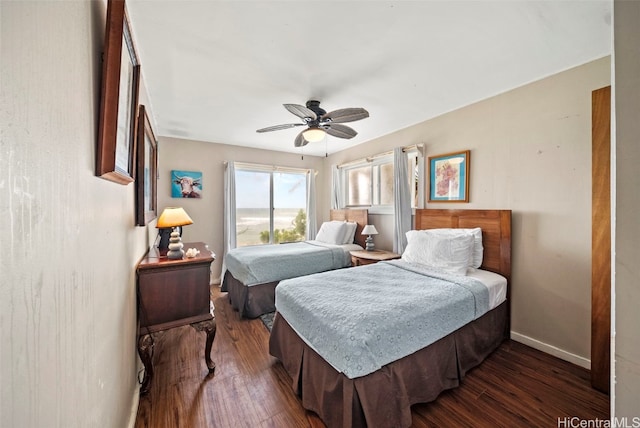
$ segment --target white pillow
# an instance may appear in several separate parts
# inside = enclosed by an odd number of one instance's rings
[[[469,229],[462,229],[468,231],[472,234],[473,238],[473,243],[472,256],[471,258],[472,262],[470,266],[474,268],[478,268],[482,265],[483,259],[483,251],[482,232],[481,228],[477,228]]]
[[[408,244],[402,256],[402,260],[412,263],[421,264],[448,273],[458,275],[466,275],[466,273],[472,249],[473,237],[470,233],[450,236],[434,233],[427,234],[422,231],[412,231],[406,233]]]
[[[353,244],[354,242],[355,234],[357,226],[357,222],[346,222],[345,233],[344,238],[342,243],[345,244]]]
[[[330,244],[335,244],[339,245],[342,244],[344,239],[346,226],[346,222],[342,221],[332,221],[328,222],[324,222],[321,226],[317,234],[316,239],[318,241]]]
[[[483,255],[482,230],[479,228],[451,228],[429,229],[415,232],[430,234],[437,234],[441,236],[456,236],[469,234],[473,236],[472,246],[472,250],[469,262],[469,267],[478,268],[482,265]]]

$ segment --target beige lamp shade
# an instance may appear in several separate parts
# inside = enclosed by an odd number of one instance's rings
[[[361,233],[363,235],[373,235],[378,234],[378,232],[374,225],[365,225]]]
[[[169,228],[193,224],[193,221],[185,211],[180,207],[166,207],[163,211],[158,220],[156,226],[158,228]]]
[[[374,225],[372,225],[366,224],[361,233],[363,235],[368,235],[368,236],[365,241],[365,250],[370,251],[374,251],[375,247],[372,236],[378,234],[378,232]]]

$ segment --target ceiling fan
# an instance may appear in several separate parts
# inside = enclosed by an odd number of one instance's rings
[[[315,100],[308,100],[305,106],[294,104],[283,104],[288,111],[302,119],[303,123],[296,123],[277,125],[259,129],[255,131],[260,133],[285,129],[301,126],[307,126],[307,128],[298,134],[294,142],[294,147],[302,147],[306,145],[310,142],[316,142],[320,141],[325,137],[325,133],[335,137],[349,139],[354,137],[358,134],[354,129],[340,123],[356,121],[369,117],[368,111],[362,108],[348,108],[335,110],[328,113],[320,107],[320,102]]]

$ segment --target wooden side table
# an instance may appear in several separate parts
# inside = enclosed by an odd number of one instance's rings
[[[213,306],[210,296],[210,266],[215,257],[204,242],[184,243],[184,249],[195,248],[201,252],[195,257],[173,260],[161,255],[154,246],[137,265],[137,284],[139,331],[138,342],[138,351],[145,368],[145,372],[140,393],[148,392],[153,375],[152,354],[154,343],[154,336],[165,330],[189,324],[197,330],[206,332],[205,361],[210,373],[214,371],[215,365],[212,361],[210,355],[216,329]]]
[[[363,250],[358,250],[354,251],[350,251],[351,256],[352,266],[359,266],[377,263],[377,262],[387,260],[399,259],[401,256],[398,254],[389,251],[381,250],[375,250],[371,251]]]

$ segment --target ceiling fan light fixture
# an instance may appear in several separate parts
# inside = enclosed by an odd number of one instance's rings
[[[297,134],[294,143],[294,147],[303,147],[309,143],[316,143],[324,140],[326,146],[327,134],[337,138],[350,139],[356,136],[357,132],[351,127],[341,124],[345,122],[351,122],[363,119],[369,117],[369,113],[363,108],[347,108],[335,110],[327,112],[319,106],[319,101],[311,100],[307,102],[306,107],[298,104],[284,104],[284,107],[290,112],[302,120],[302,123],[293,123],[271,126],[256,130],[260,133],[281,130],[301,126],[305,126],[308,128]]]
[[[322,141],[325,137],[326,133],[323,129],[319,128],[309,128],[303,132],[303,136],[306,141],[313,143]]]

